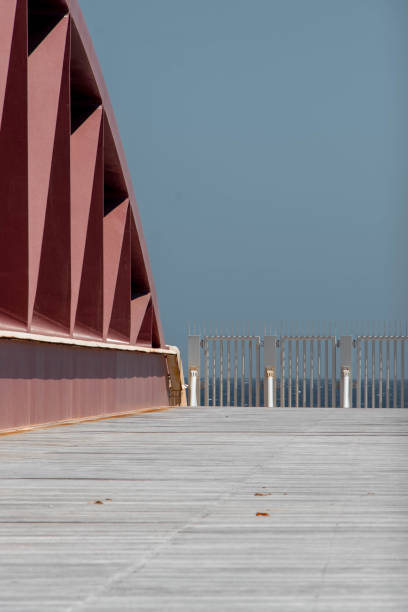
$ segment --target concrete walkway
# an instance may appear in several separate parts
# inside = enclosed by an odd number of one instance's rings
[[[180,409],[46,430],[0,438],[0,607],[1,611],[158,611],[219,612],[260,611],[379,612],[408,610],[408,410],[389,410],[196,408]]]

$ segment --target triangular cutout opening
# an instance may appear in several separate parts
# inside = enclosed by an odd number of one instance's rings
[[[106,215],[122,202],[124,199],[129,197],[123,175],[119,158],[110,127],[105,114],[104,119],[104,214]]]
[[[57,24],[64,15],[68,13],[68,9],[65,0],[28,0],[28,55],[32,52],[51,31]]]
[[[102,103],[94,75],[87,56],[75,24],[71,24],[71,60],[70,67],[71,89],[71,133],[73,133]]]

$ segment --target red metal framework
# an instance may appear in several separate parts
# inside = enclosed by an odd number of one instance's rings
[[[168,405],[174,389],[181,389],[175,370],[177,352],[165,347],[154,285],[138,210],[119,134],[101,71],[86,27],[77,0],[0,0],[0,337],[0,430],[92,416],[117,414],[140,408]],[[176,387],[169,390],[168,377],[175,379]]]
[[[0,328],[53,335],[160,347],[164,345],[155,291],[140,219],[118,131],[102,75],[77,0],[0,0],[0,288]]]

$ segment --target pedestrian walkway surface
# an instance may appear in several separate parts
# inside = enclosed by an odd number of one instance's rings
[[[176,612],[260,611],[379,612],[408,610],[408,410],[219,408],[173,409],[173,410],[0,437],[0,607],[1,611],[165,611]]]

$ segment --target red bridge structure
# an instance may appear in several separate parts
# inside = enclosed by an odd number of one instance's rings
[[[177,349],[165,346],[152,274],[135,197],[116,122],[99,64],[77,0],[0,0],[0,416],[0,430],[10,430],[50,423],[126,413],[130,411],[171,405],[182,401],[181,367]]]

